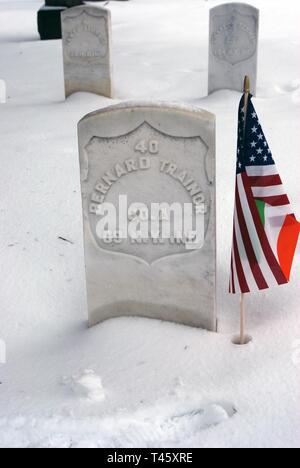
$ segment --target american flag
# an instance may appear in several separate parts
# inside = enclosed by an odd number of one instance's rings
[[[233,242],[231,264],[230,293],[247,293],[267,289],[271,287],[288,283],[299,237],[300,225],[296,219],[276,167],[269,147],[250,96],[247,105],[244,94],[240,103],[239,112],[238,140],[236,178],[236,185]]]

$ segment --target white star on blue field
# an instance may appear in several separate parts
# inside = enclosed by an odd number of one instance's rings
[[[237,173],[245,172],[247,166],[266,166],[275,164],[271,152],[252,102],[252,96],[250,96],[247,108],[247,115],[246,115],[244,104],[244,95],[240,101],[239,114],[238,137],[237,162]]]

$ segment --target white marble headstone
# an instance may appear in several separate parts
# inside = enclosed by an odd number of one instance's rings
[[[93,325],[108,318],[123,316],[139,316],[159,319],[216,330],[215,301],[216,227],[215,200],[215,118],[213,114],[195,108],[151,103],[126,103],[104,109],[86,116],[79,123],[79,144],[83,206],[84,231],[89,324]],[[157,204],[166,203],[170,206],[174,203],[182,207],[191,207],[194,215],[197,211],[203,223],[202,238],[197,246],[189,244],[187,238],[180,239],[172,228],[173,237],[161,239],[159,233],[163,222],[168,223],[173,216],[166,210],[162,210],[158,216],[151,209],[151,203]],[[100,220],[104,220],[104,204],[114,205],[119,223],[122,208],[121,221],[130,223],[123,239],[117,237],[121,234],[111,230],[107,239],[100,238]],[[132,236],[132,228],[138,226],[141,237]],[[150,228],[152,222],[158,226],[158,230]]]
[[[64,11],[61,15],[62,19],[63,52],[64,62],[65,92],[67,97],[76,92],[90,92],[108,97],[112,97],[113,92],[112,87],[111,39],[111,15],[109,10],[100,7],[86,6],[78,6]]]
[[[256,94],[257,72],[258,44],[259,22],[259,10],[249,5],[241,3],[228,3],[216,7],[210,10],[210,30],[209,53],[209,93],[222,89],[230,89],[242,92],[243,88],[244,79],[247,74],[250,78],[251,91],[254,96]]]
[[[5,102],[6,104],[6,84],[4,80],[2,79],[0,79],[0,103],[4,104]]]

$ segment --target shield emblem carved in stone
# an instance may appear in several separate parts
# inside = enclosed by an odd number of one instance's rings
[[[242,15],[234,11],[232,15],[215,16],[214,20],[213,31],[211,38],[212,50],[213,55],[220,60],[225,61],[233,66],[252,58],[256,51],[257,47],[257,22],[255,17],[250,15]]]
[[[95,14],[95,8],[92,13],[85,10],[74,8],[64,17],[64,25],[67,30],[66,34],[64,36],[64,47],[65,53],[69,60],[80,63],[84,60],[90,63],[97,62],[107,56],[108,50],[108,35],[107,20],[100,11],[99,15]]]
[[[93,240],[100,249],[120,255],[125,255],[137,258],[149,265],[173,255],[187,255],[199,248],[199,246],[187,249],[187,238],[179,241],[174,223],[174,211],[165,212],[163,207],[157,220],[152,209],[153,205],[164,207],[177,207],[184,218],[185,208],[199,214],[199,206],[203,207],[202,215],[203,227],[203,242],[207,232],[210,218],[211,200],[211,187],[215,171],[208,163],[208,147],[200,137],[178,137],[167,134],[145,122],[125,135],[107,138],[95,136],[91,138],[85,147],[87,166],[86,180],[87,186],[86,194],[88,206],[89,225]],[[103,221],[104,215],[103,208],[106,204],[115,207],[116,219],[116,232],[104,239],[99,236],[99,222]],[[124,219],[124,209],[128,226],[143,226],[143,239],[132,239],[127,231],[125,238],[120,239],[120,211]],[[151,231],[152,221],[157,222],[160,227],[163,222],[170,222],[170,239],[162,239]],[[137,211],[137,205],[148,208],[142,214]],[[144,235],[148,228],[148,239]],[[182,219],[183,227],[186,219]]]

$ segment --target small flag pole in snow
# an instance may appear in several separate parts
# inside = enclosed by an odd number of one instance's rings
[[[245,298],[244,294],[268,289],[274,286],[286,285],[290,282],[291,271],[300,233],[300,224],[296,218],[276,167],[272,154],[253,104],[250,89],[250,79],[246,77],[244,83],[244,92],[240,101],[238,123],[238,139],[236,177],[236,188],[230,282],[229,293],[234,294],[242,294],[240,303],[241,325],[240,336],[233,339],[234,344],[245,345],[251,341],[251,337],[245,334],[246,315]]]
[[[240,345],[244,345],[246,341],[245,331],[246,323],[245,299],[245,294],[243,293],[241,294],[240,309]],[[245,114],[244,112],[245,117],[244,126],[244,137],[245,139],[246,126],[246,122],[248,106],[249,99],[250,93],[250,80],[249,76],[245,76],[244,85],[244,108]]]

